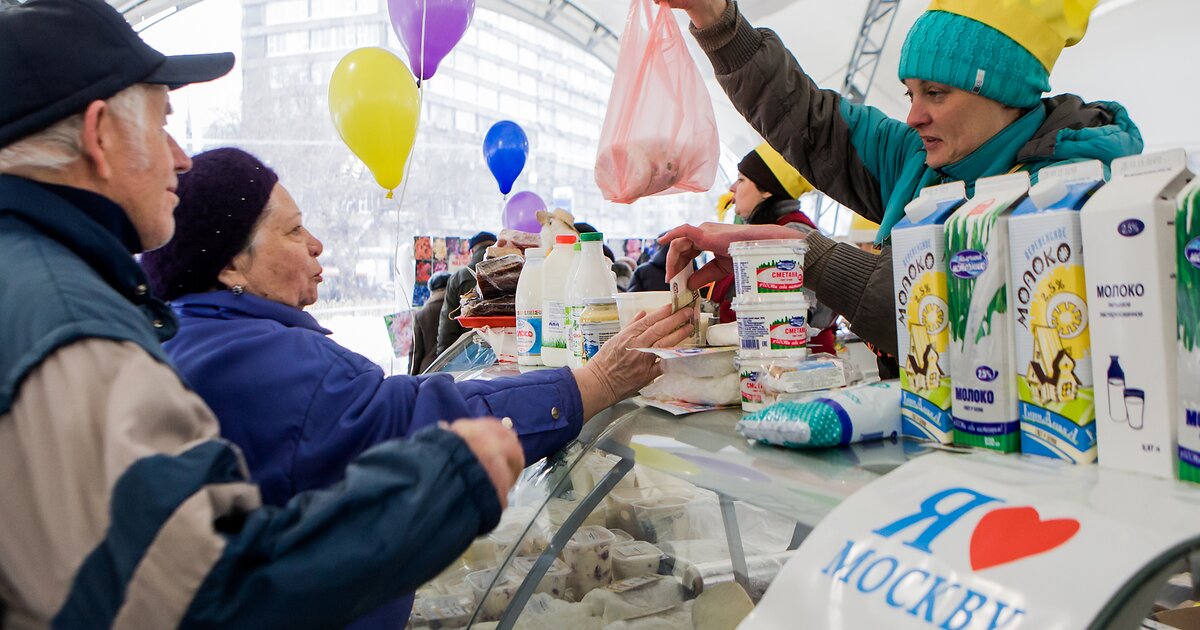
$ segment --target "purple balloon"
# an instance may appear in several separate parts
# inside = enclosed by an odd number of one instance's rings
[[[536,233],[540,232],[541,225],[537,219],[537,211],[546,209],[546,204],[537,194],[527,191],[523,191],[512,196],[505,205],[503,227],[520,231]]]
[[[412,73],[423,81],[434,75],[440,62],[459,41],[470,23],[475,9],[475,0],[388,0],[389,17],[394,30],[408,54]],[[422,50],[422,31],[425,35],[423,55]]]

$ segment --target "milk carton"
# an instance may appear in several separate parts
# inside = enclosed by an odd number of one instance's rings
[[[1124,158],[1113,161],[1111,181],[1097,192],[1081,211],[1083,246],[1089,255],[1085,261],[1093,372],[1102,382],[1095,397],[1099,465],[1165,477],[1175,476],[1176,419],[1178,414],[1176,343],[1176,253],[1176,196],[1193,175],[1186,169],[1186,154],[1182,149]]]
[[[1095,408],[1079,210],[1104,181],[1104,165],[1096,160],[1040,170],[1039,181],[1009,219],[1012,313],[1021,443],[1021,451],[1083,464],[1096,460]]]
[[[1187,481],[1200,482],[1200,179],[1180,195],[1176,220],[1176,231],[1178,371],[1181,409],[1178,418],[1178,433],[1179,477]]]
[[[944,224],[951,214],[965,199],[965,186],[962,181],[924,189],[919,197],[906,206],[905,215],[891,231],[898,349],[900,360],[902,430],[904,434],[941,443],[950,443],[953,438],[948,348],[949,338]]]
[[[1029,187],[1028,173],[1020,173],[981,179],[977,182],[974,196],[953,213],[945,226],[947,251],[952,407],[956,443],[1008,452],[1019,450],[1019,431],[1012,337],[1012,319],[1009,314],[1008,218],[1011,210],[1025,195]]]

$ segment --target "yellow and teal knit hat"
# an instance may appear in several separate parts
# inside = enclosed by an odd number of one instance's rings
[[[941,83],[983,96],[1009,106],[1027,108],[1035,106],[1045,92],[1050,91],[1049,74],[1062,50],[1078,42],[1086,31],[1089,15],[1099,0],[933,0],[924,14],[913,24],[903,45],[899,69],[900,80],[919,79]]]

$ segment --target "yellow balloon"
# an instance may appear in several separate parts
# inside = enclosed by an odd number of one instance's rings
[[[329,106],[333,122],[342,140],[371,171],[379,185],[390,192],[400,185],[414,141],[419,115],[419,98],[415,78],[403,62],[391,52],[377,47],[355,49],[343,57],[334,70],[329,83]]]

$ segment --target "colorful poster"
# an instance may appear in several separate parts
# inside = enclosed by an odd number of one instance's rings
[[[383,316],[395,357],[407,356],[411,351],[413,344],[413,311],[404,311]]]
[[[414,258],[418,260],[432,260],[432,247],[431,238],[427,236],[414,237]]]
[[[445,237],[432,237],[431,241],[432,249],[432,254],[431,259],[434,261],[447,261],[447,243]]]

